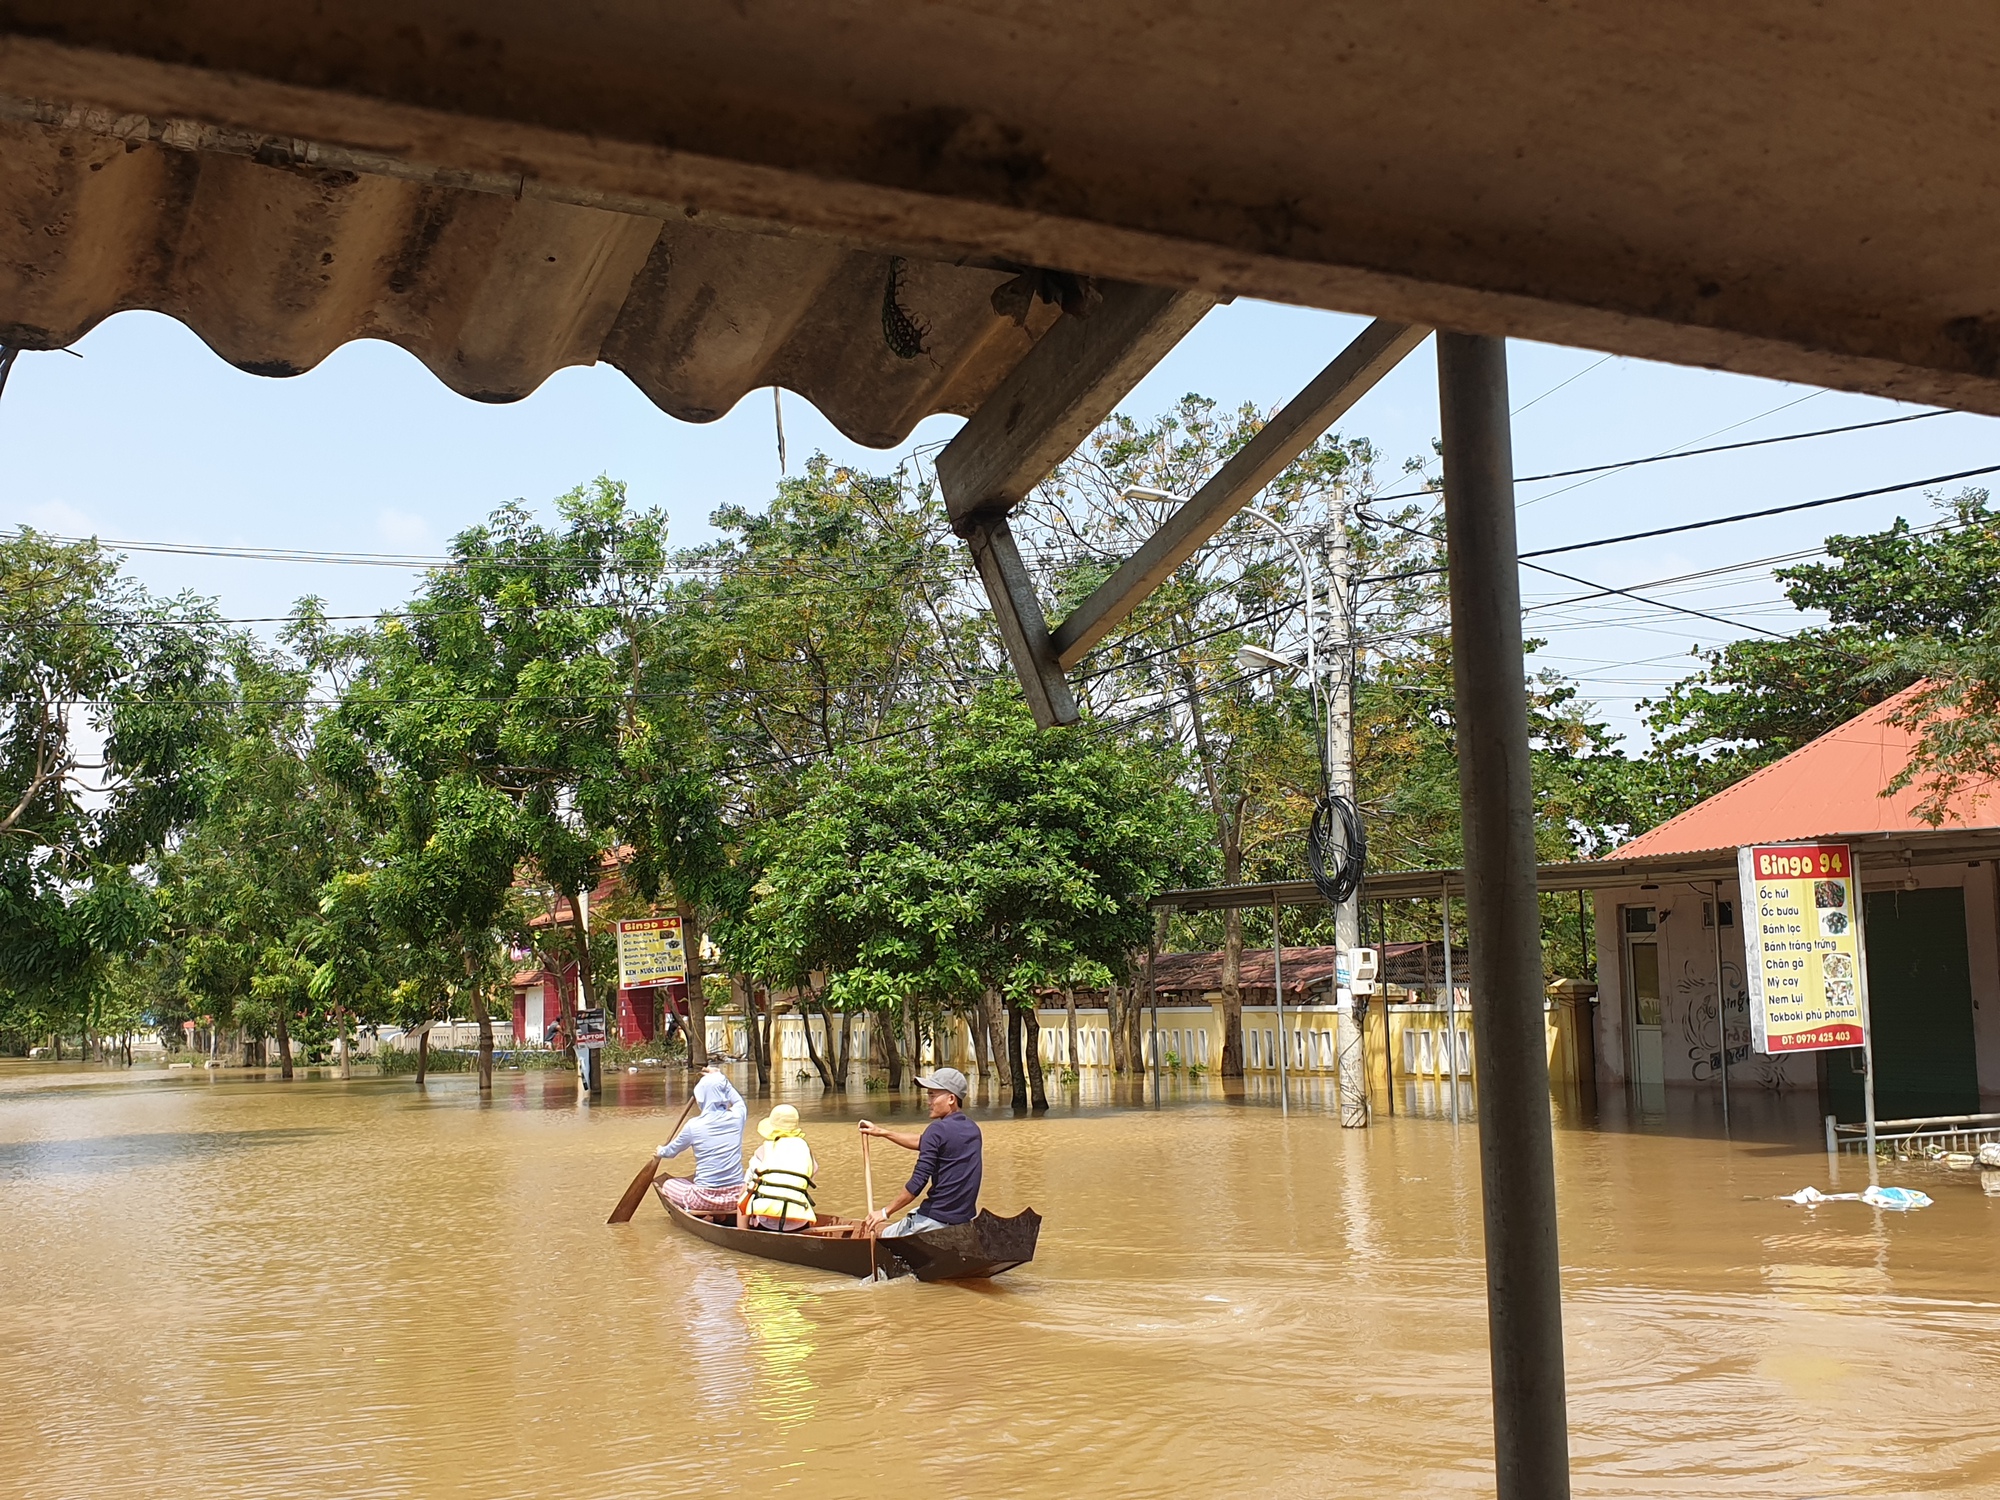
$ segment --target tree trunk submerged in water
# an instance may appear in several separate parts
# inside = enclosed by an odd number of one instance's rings
[[[1221,983],[1221,1024],[1223,1036],[1219,1073],[1223,1078],[1240,1078],[1244,1076],[1242,995],[1240,979],[1243,938],[1240,912],[1231,908],[1226,914]]]
[[[468,952],[465,959],[472,1014],[479,1027],[478,1056],[478,1088],[483,1093],[492,1091],[494,1039],[484,986],[477,978],[473,956]]]
[[[1022,1031],[1021,1012],[1017,1006],[1008,1005],[1006,1021],[1006,1057],[1010,1078],[1009,1083],[1010,1105],[1017,1113],[1027,1108],[1025,1071],[1021,1065],[1021,1043]]]
[[[831,1093],[835,1088],[835,1079],[830,1059],[833,1054],[833,1037],[831,1016],[822,998],[812,1008],[801,1004],[800,1015],[809,1057],[822,1082],[824,1090]],[[813,1034],[812,1018],[815,1008],[821,1018],[826,1046],[824,1058]]]
[[[280,1066],[280,1077],[288,1081],[294,1077],[294,1067],[288,1027],[288,1007],[281,1002],[275,1009],[276,1038],[279,1050]]]
[[[964,1020],[970,1036],[975,1070],[982,1088],[991,1088],[994,1076],[991,1037],[982,1008],[975,1007],[966,1013]]]
[[[1078,1016],[1074,986],[1066,986],[1064,992],[1066,1020],[1066,1058],[1068,1068],[1073,1072],[1080,1090],[1081,1069]]]
[[[1030,1087],[1031,1107],[1038,1110],[1045,1110],[1049,1107],[1045,1086],[1044,1070],[1041,1053],[1041,1027],[1038,1015],[1031,1002],[1024,1010],[1024,1029],[1025,1063]]]
[[[878,1009],[872,1013],[871,1034],[875,1039],[888,1075],[888,1085],[893,1092],[902,1088],[904,1063],[900,1039],[900,1018],[895,1013]]]
[[[688,1010],[687,1027],[689,1066],[698,1072],[707,1066],[707,1020],[701,955],[702,929],[699,911],[690,901],[676,899],[676,910],[681,920],[683,945],[686,967],[686,983]]]
[[[427,1022],[420,1030],[418,1039],[417,1062],[415,1077],[416,1084],[421,1086],[426,1082],[430,1043],[430,1027]]]
[[[1012,1089],[1014,1071],[1007,1050],[1006,1023],[1000,999],[995,991],[988,989],[982,993],[978,1014],[978,1039],[983,1044],[982,1067],[990,1070],[992,1088],[997,1089]]]

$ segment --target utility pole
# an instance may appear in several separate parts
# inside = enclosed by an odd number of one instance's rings
[[[1331,624],[1329,691],[1326,743],[1328,788],[1332,795],[1358,807],[1353,741],[1354,671],[1352,564],[1344,483],[1335,485],[1330,517],[1328,607]],[[1351,987],[1337,994],[1336,1043],[1341,1124],[1345,1128],[1365,1128],[1369,1119],[1364,1020]],[[1358,891],[1335,908],[1336,944],[1348,952],[1360,945]]]
[[[1335,663],[1330,688],[1323,699],[1318,663],[1318,627],[1315,609],[1316,581],[1312,559],[1296,537],[1271,515],[1254,507],[1245,507],[1240,514],[1267,527],[1292,549],[1301,570],[1305,626],[1305,669],[1323,764],[1321,769],[1328,794],[1357,808],[1353,748],[1353,640],[1352,569],[1344,485],[1336,484],[1331,512],[1328,601],[1333,618],[1331,647]],[[1336,1060],[1342,1127],[1363,1129],[1368,1123],[1365,1034],[1351,985],[1337,991]],[[1359,945],[1358,890],[1335,906],[1337,946],[1350,952]],[[1239,660],[1251,670],[1297,667],[1273,652],[1249,646]],[[1294,1039],[1285,1030],[1281,991],[1278,998],[1281,1091],[1284,1087]],[[1274,905],[1274,967],[1281,966],[1277,910]]]

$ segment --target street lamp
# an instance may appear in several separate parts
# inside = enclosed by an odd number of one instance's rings
[[[1343,658],[1338,706],[1330,692],[1323,699],[1318,674],[1316,608],[1317,578],[1312,559],[1291,531],[1268,512],[1247,506],[1239,513],[1271,530],[1291,549],[1302,573],[1305,620],[1305,673],[1310,691],[1322,788],[1307,837],[1307,852],[1314,883],[1335,907],[1337,944],[1350,952],[1359,945],[1357,894],[1367,851],[1353,776],[1351,669],[1351,621],[1348,615],[1347,546],[1344,505],[1335,521],[1333,578],[1328,601],[1339,613]],[[1350,993],[1337,1020],[1339,1082],[1342,1126],[1357,1127],[1367,1124],[1365,1061],[1360,1024]],[[1285,1024],[1281,973],[1282,947],[1279,906],[1272,908],[1274,989],[1278,1012],[1281,1105],[1288,1107],[1288,1064],[1292,1043]],[[1265,648],[1246,643],[1237,651],[1236,662],[1245,673],[1297,672],[1301,664]],[[1121,492],[1124,499],[1184,504],[1183,498],[1151,487],[1133,486]],[[1327,856],[1338,851],[1341,863],[1329,874]]]
[[[1303,600],[1305,623],[1305,672],[1312,699],[1316,745],[1324,789],[1332,789],[1331,748],[1327,720],[1332,708],[1331,699],[1322,697],[1317,668],[1315,605],[1317,576],[1311,558],[1289,529],[1267,512],[1247,505],[1239,513],[1268,527],[1291,549],[1300,567],[1304,589]],[[1260,647],[1247,644],[1239,649],[1237,662],[1246,673],[1273,670],[1298,671],[1300,664]],[[1120,495],[1125,500],[1144,500],[1182,505],[1186,499],[1171,492],[1149,486],[1127,486]]]
[[[1239,648],[1236,660],[1240,669],[1247,674],[1255,674],[1269,671],[1294,672],[1302,669],[1303,664],[1253,644],[1245,644]]]

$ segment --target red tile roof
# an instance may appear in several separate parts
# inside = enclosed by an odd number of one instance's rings
[[[1795,841],[1840,835],[1928,830],[1914,812],[1923,790],[1915,786],[1886,797],[1881,793],[1911,759],[1918,736],[1890,722],[1917,690],[1913,686],[1612,851],[1606,858],[1688,854],[1753,844]],[[1966,790],[1952,800],[1946,827],[1993,827],[1992,786]]]
[[[1200,995],[1221,989],[1222,954],[1218,951],[1160,953],[1156,959],[1156,982],[1163,997],[1170,994]],[[1442,982],[1442,944],[1408,942],[1378,945],[1386,982],[1408,985]],[[1285,947],[1283,957],[1283,973],[1288,997],[1332,986],[1339,950],[1330,946]],[[1273,974],[1270,948],[1246,945],[1238,973],[1241,988],[1269,993]],[[1462,979],[1469,971],[1466,951],[1454,943],[1455,979]]]

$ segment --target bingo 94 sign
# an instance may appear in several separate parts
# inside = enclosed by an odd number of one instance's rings
[[[1864,1038],[1864,1003],[1858,887],[1849,846],[1840,843],[1741,847],[1738,857],[1753,1047],[1767,1054],[1862,1046]]]

